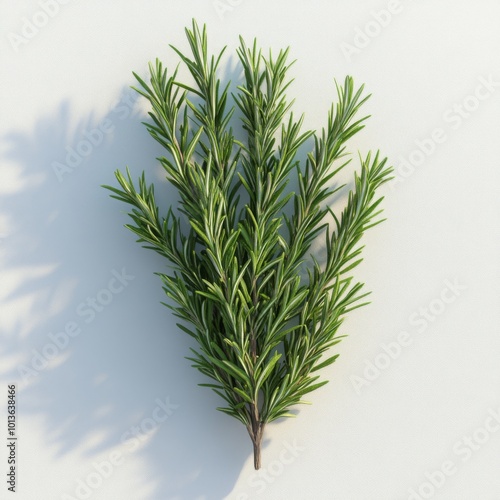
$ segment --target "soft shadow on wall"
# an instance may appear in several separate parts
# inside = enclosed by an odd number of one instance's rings
[[[18,381],[21,413],[42,419],[48,448],[57,450],[52,460],[62,462],[69,453],[79,453],[92,473],[92,463],[109,450],[140,457],[148,474],[137,479],[137,488],[144,492],[143,499],[194,498],[221,499],[233,489],[245,461],[250,458],[251,446],[245,429],[235,420],[214,410],[222,403],[212,391],[196,386],[204,378],[184,359],[193,343],[179,331],[170,312],[159,304],[164,298],[159,279],[153,275],[167,264],[153,252],[142,249],[123,225],[127,220],[125,209],[100,186],[114,183],[113,170],[129,165],[135,179],[145,168],[149,182],[161,178],[154,158],[162,154],[141,123],[144,117],[135,110],[135,93],[124,87],[117,105],[98,121],[93,115],[75,120],[69,102],[63,102],[53,114],[39,118],[31,134],[14,131],[2,139],[7,146],[5,155],[13,169],[13,189],[3,194],[1,215],[8,229],[2,240],[1,257],[6,279],[1,290],[3,309],[2,377]],[[166,182],[157,191],[168,205],[176,200],[176,194]],[[62,484],[60,494],[75,495],[78,478],[69,478]],[[92,498],[100,498],[99,487],[92,489]],[[238,79],[239,70],[233,68],[231,78]],[[112,485],[113,475],[104,481]]]

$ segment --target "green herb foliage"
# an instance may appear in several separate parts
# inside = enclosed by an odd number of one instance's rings
[[[105,186],[115,198],[130,205],[131,224],[126,226],[139,237],[138,242],[167,258],[171,272],[159,273],[170,307],[182,321],[178,327],[198,341],[189,360],[212,381],[200,385],[212,388],[225,402],[219,409],[244,423],[253,442],[255,467],[260,468],[260,446],[265,425],[281,417],[293,416],[289,410],[311,392],[327,383],[316,372],[336,361],[338,354],[326,354],[341,338],[337,333],[347,312],[365,304],[361,283],[353,282],[350,271],[361,262],[359,242],[365,230],[381,222],[381,197],[376,198],[376,190],[389,179],[391,170],[378,153],[361,158],[361,167],[342,213],[334,214],[327,202],[340,187],[334,184],[335,175],[349,163],[345,158],[345,143],[362,128],[367,117],[357,118],[359,109],[367,99],[349,76],[337,88],[338,102],[329,109],[326,127],[319,133],[301,131],[303,117],[294,117],[287,96],[288,49],[265,58],[255,41],[249,49],[241,38],[238,54],[243,70],[243,82],[233,96],[216,75],[224,50],[216,57],[208,54],[206,28],[200,29],[195,21],[186,32],[191,51],[189,57],[175,49],[195,82],[190,85],[178,82],[177,71],[169,73],[158,59],[151,67],[149,84],[137,75],[137,91],[151,103],[150,122],[144,123],[152,137],[164,147],[167,156],[158,158],[169,180],[180,194],[179,208],[170,208],[165,216],[160,215],[152,184],[148,184],[143,173],[136,185],[129,173],[115,172],[120,187]],[[227,106],[232,98],[240,113],[246,140],[237,141],[229,124],[236,106]],[[311,246],[319,237],[324,242],[325,256],[321,261],[311,254]],[[296,159],[299,147],[310,144],[312,149],[302,164]],[[295,193],[287,187],[291,179],[298,186]]]

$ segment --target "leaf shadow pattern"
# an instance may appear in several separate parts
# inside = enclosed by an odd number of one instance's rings
[[[135,97],[128,88],[122,90],[118,103],[99,119],[92,114],[79,119],[72,115],[70,103],[64,101],[52,114],[38,119],[32,131],[14,131],[2,138],[12,189],[3,191],[0,215],[5,222],[0,251],[2,269],[1,306],[2,339],[0,376],[18,384],[20,414],[41,422],[44,442],[52,455],[60,495],[75,495],[79,477],[60,479],[56,468],[71,454],[78,454],[90,474],[98,457],[117,449],[125,459],[135,457],[148,473],[136,479],[141,498],[155,500],[181,497],[219,499],[231,492],[244,462],[250,455],[247,435],[236,422],[216,411],[217,396],[197,386],[201,377],[183,357],[189,353],[190,339],[178,331],[170,312],[159,304],[164,298],[158,278],[153,273],[163,268],[164,261],[138,247],[122,226],[126,219],[100,185],[112,182],[113,170],[130,163],[134,175],[145,169],[155,176],[156,164],[150,160],[159,154],[140,121],[144,118],[134,108]],[[164,200],[176,199],[172,189],[164,182]],[[168,419],[155,420],[159,408],[167,408]],[[104,480],[113,492],[113,476]],[[100,498],[99,488],[93,490],[93,498]]]

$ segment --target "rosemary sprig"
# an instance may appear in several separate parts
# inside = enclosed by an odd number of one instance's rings
[[[130,205],[131,223],[126,226],[138,236],[138,242],[168,258],[170,273],[158,273],[169,301],[166,305],[183,321],[177,326],[198,341],[188,360],[212,382],[199,384],[213,389],[225,403],[219,409],[244,423],[253,443],[255,469],[261,466],[260,450],[265,424],[290,414],[290,407],[304,402],[302,397],[327,383],[316,372],[336,361],[338,354],[324,358],[325,353],[343,337],[336,335],[346,313],[362,305],[367,293],[361,293],[362,284],[353,282],[350,271],[361,262],[359,242],[365,230],[379,223],[381,197],[376,196],[377,189],[390,178],[390,170],[378,153],[361,159],[361,170],[356,175],[344,209],[339,216],[328,207],[327,201],[340,187],[331,186],[335,175],[351,161],[345,160],[346,142],[363,127],[367,117],[357,118],[358,111],[368,97],[363,95],[363,86],[356,90],[351,76],[337,87],[338,102],[329,110],[326,127],[319,133],[301,131],[303,116],[295,118],[285,94],[291,82],[288,78],[288,49],[265,58],[255,41],[249,49],[241,38],[238,54],[243,70],[243,81],[235,95],[229,95],[229,84],[223,87],[217,75],[224,49],[217,57],[208,54],[206,30],[193,21],[192,29],[185,29],[191,52],[188,56],[174,48],[193,77],[193,86],[177,81],[177,70],[170,74],[158,59],[151,67],[149,84],[135,74],[138,84],[137,91],[151,103],[150,122],[144,123],[152,137],[163,146],[167,154],[158,159],[180,196],[180,204],[161,217],[155,199],[154,186],[146,182],[144,172],[136,186],[129,173],[115,172],[119,187],[106,186],[115,198]],[[244,142],[236,140],[229,123],[236,107],[227,107],[231,97],[236,102],[247,137]],[[327,252],[323,263],[310,254],[311,244],[322,237]],[[297,150],[312,138],[314,145],[303,165],[297,160]],[[287,185],[295,177],[299,192],[291,192]],[[182,230],[182,219],[189,222],[189,230]]]

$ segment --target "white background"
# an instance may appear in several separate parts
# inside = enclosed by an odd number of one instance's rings
[[[7,383],[18,384],[18,499],[174,500],[267,499],[405,500],[410,498],[500,500],[500,428],[491,415],[500,413],[499,214],[500,6],[497,0],[459,1],[273,1],[87,1],[47,2],[50,18],[38,2],[3,0],[0,5],[0,268],[0,498],[10,498],[6,482],[6,419]],[[348,175],[357,167],[357,153],[380,148],[396,168],[397,182],[384,186],[386,222],[365,235],[365,261],[354,273],[372,292],[372,304],[351,314],[341,331],[349,337],[339,345],[340,359],[323,373],[332,382],[309,396],[313,406],[300,407],[298,418],[268,426],[260,476],[253,471],[250,440],[240,423],[215,410],[221,401],[207,389],[196,386],[204,379],[185,360],[191,340],[178,331],[170,311],[159,303],[165,298],[155,273],[166,265],[158,256],[139,247],[125,228],[125,209],[99,185],[114,183],[113,170],[129,165],[135,177],[144,169],[149,180],[157,181],[164,207],[174,200],[174,191],[163,182],[155,157],[162,153],[141,124],[147,110],[143,99],[134,104],[132,69],[146,75],[147,62],[159,56],[172,70],[179,61],[168,45],[188,48],[183,31],[193,16],[207,23],[211,49],[229,48],[221,78],[239,79],[234,51],[240,34],[274,50],[290,45],[295,82],[290,89],[296,112],[306,112],[306,126],[320,130],[335,94],[334,82],[350,74],[373,95],[364,111],[372,115],[365,129],[348,145],[355,154]],[[71,171],[57,176],[53,165],[66,163],[69,147],[88,152]],[[76,322],[81,331],[54,350],[52,338],[69,324]],[[114,271],[132,278],[119,294],[105,293]],[[87,151],[84,140],[101,125],[109,131]],[[85,303],[94,297],[112,301],[92,316]],[[162,413],[158,401],[170,406],[168,420],[156,423]],[[129,439],[135,425],[140,430],[135,441]],[[44,363],[43,352],[53,358]]]

